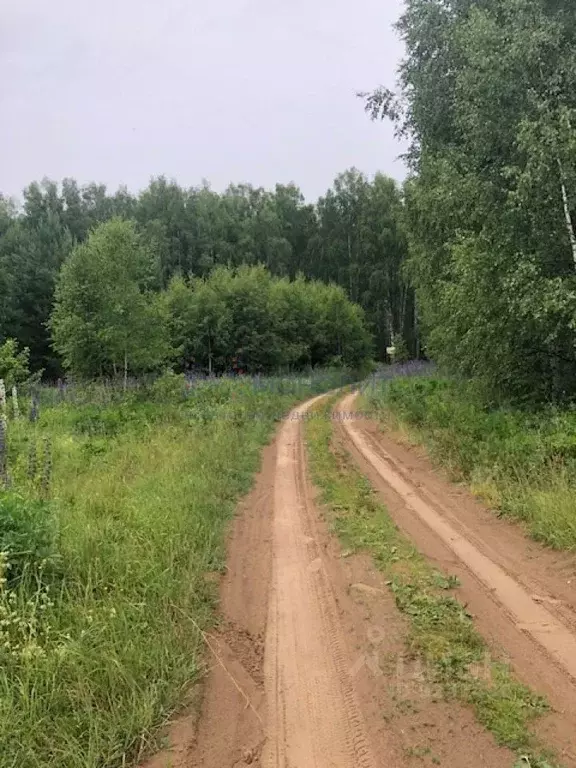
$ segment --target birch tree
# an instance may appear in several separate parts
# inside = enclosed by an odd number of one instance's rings
[[[412,175],[406,188],[406,215],[410,252],[408,270],[416,290],[429,353],[457,373],[480,378],[494,393],[523,400],[568,398],[576,394],[576,163],[576,8],[565,0],[550,3],[539,0],[409,0],[398,28],[408,48],[396,93],[383,87],[367,97],[366,106],[372,117],[390,117],[410,140],[409,159]]]
[[[50,321],[55,347],[62,356],[67,369],[80,376],[121,375],[126,385],[129,375],[160,367],[172,354],[168,343],[166,317],[157,289],[159,277],[157,261],[138,235],[132,222],[114,219],[94,229],[86,242],[76,247],[63,266],[57,286],[55,308]]]

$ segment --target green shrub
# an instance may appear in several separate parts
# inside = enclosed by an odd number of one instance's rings
[[[161,403],[176,402],[180,402],[184,400],[186,395],[186,380],[184,374],[177,374],[171,370],[167,370],[153,384],[151,390],[151,395],[154,400]]]
[[[54,560],[56,553],[56,526],[50,505],[46,502],[27,500],[17,494],[5,492],[0,494],[0,551],[4,553],[7,573],[5,575],[9,585],[21,580],[25,575],[36,576],[45,570],[47,564]]]
[[[23,384],[28,378],[30,373],[29,368],[29,351],[27,347],[22,350],[18,350],[18,342],[14,339],[10,338],[0,345],[0,379],[3,379],[8,392],[10,392],[13,386]]]

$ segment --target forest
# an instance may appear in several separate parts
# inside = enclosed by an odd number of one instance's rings
[[[220,195],[205,185],[187,190],[160,176],[137,196],[122,188],[112,195],[100,184],[79,185],[74,181],[32,183],[24,190],[22,207],[7,198],[0,199],[0,340],[13,339],[29,352],[31,368],[51,381],[66,371],[84,377],[117,374],[126,365],[132,375],[159,368],[175,361],[181,370],[195,367],[220,373],[238,364],[244,370],[259,372],[341,362],[353,366],[372,356],[385,360],[387,347],[395,343],[406,352],[416,350],[414,294],[401,272],[407,246],[401,219],[401,190],[393,180],[378,174],[371,180],[354,168],[340,175],[317,204],[307,204],[296,185],[277,185],[273,192],[247,185],[233,185]],[[120,337],[131,342],[124,351]]]
[[[333,362],[355,362],[367,354],[388,362],[387,349],[393,345],[401,358],[427,356],[448,373],[476,381],[490,400],[520,403],[571,401],[576,391],[576,163],[576,60],[574,55],[575,9],[565,2],[545,0],[409,0],[397,28],[407,47],[395,89],[384,87],[363,95],[367,112],[373,119],[392,119],[407,144],[408,177],[402,185],[380,174],[370,178],[353,168],[341,174],[318,202],[306,202],[296,184],[277,184],[273,191],[238,183],[218,194],[205,183],[189,189],[160,176],[139,193],[73,181],[31,183],[23,192],[23,202],[0,198],[0,341],[15,339],[20,349],[28,349],[31,368],[51,381],[66,371],[85,376],[108,375],[128,365],[134,373],[163,365],[169,358],[180,367],[225,370],[244,356],[244,367],[254,372],[276,369],[282,359],[287,368]],[[98,352],[88,330],[106,314],[104,282],[117,280],[111,272],[90,271],[94,250],[106,241],[108,250],[133,259],[130,304],[115,309],[132,315],[136,340],[138,324],[157,328],[165,358],[120,353],[110,325],[99,330]],[[325,306],[315,319],[314,340],[304,342],[285,311],[287,302],[315,304],[314,292],[323,292],[316,281],[335,286],[321,300],[342,305],[342,295],[362,309],[343,308],[372,338],[370,353],[359,327],[350,331],[360,345],[353,351],[335,323],[339,311]],[[99,308],[75,305],[74,293],[88,279]],[[236,316],[244,293],[262,299],[253,318]],[[84,318],[86,357],[80,362],[78,311]],[[269,352],[249,359],[260,342]],[[266,283],[266,303],[255,286]],[[135,241],[123,252],[122,238]],[[65,337],[74,325],[76,337]],[[271,350],[267,333],[275,337]]]

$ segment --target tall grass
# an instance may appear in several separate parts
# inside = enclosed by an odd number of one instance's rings
[[[368,406],[377,411],[383,422],[394,428],[400,425],[408,429],[412,436],[426,445],[435,461],[448,469],[456,479],[463,480],[500,514],[522,521],[533,537],[557,549],[576,550],[576,409],[559,410],[551,407],[537,411],[527,412],[505,407],[489,407],[473,384],[434,377],[394,380],[367,389],[364,396]]]
[[[299,398],[334,386],[334,375],[316,375],[308,381],[256,387],[242,380],[213,382],[182,392],[181,379],[166,378],[145,396],[128,393],[121,399],[105,405],[83,397],[81,406],[56,397],[54,406],[41,405],[39,421],[15,420],[8,425],[9,458],[13,489],[0,493],[0,677],[0,767],[5,768],[98,768],[124,765],[154,748],[156,728],[185,697],[204,669],[198,629],[210,622],[215,606],[215,588],[206,575],[222,568],[224,531],[239,496],[249,489],[262,445],[269,439],[275,420]],[[42,495],[40,456],[30,472],[32,446],[43,446],[46,438],[50,438],[53,473],[48,497]]]

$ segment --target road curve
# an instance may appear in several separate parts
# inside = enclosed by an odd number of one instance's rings
[[[166,748],[141,767],[152,768],[295,768],[412,768],[415,751],[424,749],[452,768],[494,768],[509,763],[511,757],[474,719],[472,711],[453,702],[439,702],[405,645],[407,628],[386,585],[385,577],[366,554],[343,551],[328,527],[333,513],[314,503],[315,491],[308,481],[303,433],[304,415],[316,400],[295,409],[281,425],[275,440],[265,448],[253,489],[241,503],[231,526],[227,550],[227,566],[220,582],[220,623],[204,636],[209,673],[203,687],[202,714],[197,722],[194,709],[175,719],[169,730]],[[407,700],[418,706],[404,706]]]

